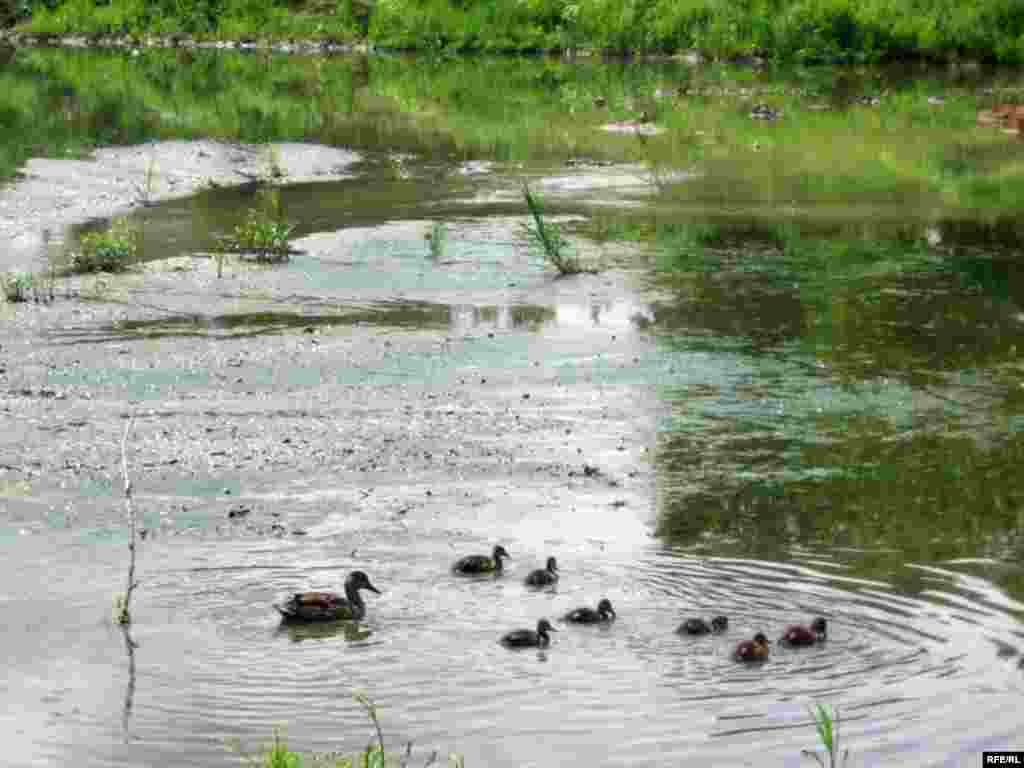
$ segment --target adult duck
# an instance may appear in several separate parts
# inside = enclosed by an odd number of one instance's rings
[[[676,634],[695,635],[704,635],[712,633],[719,634],[725,631],[728,627],[728,620],[726,616],[719,615],[711,619],[710,624],[701,618],[690,618],[684,621],[676,630]]]
[[[502,559],[511,557],[502,545],[496,545],[490,557],[483,555],[470,555],[457,560],[453,566],[453,571],[457,574],[465,575],[500,574],[503,569]]]
[[[525,584],[529,586],[544,586],[556,583],[559,579],[557,563],[555,557],[548,557],[545,569],[538,569],[529,573],[525,579]]]
[[[766,636],[760,632],[755,635],[753,639],[740,642],[736,647],[733,653],[734,660],[741,662],[755,662],[767,660],[770,652],[769,643]]]
[[[503,636],[500,641],[503,646],[510,648],[520,648],[531,647],[544,648],[551,644],[549,633],[556,631],[547,619],[540,619],[537,624],[536,631],[528,629],[521,629],[510,632]]]
[[[616,618],[616,613],[609,599],[605,598],[598,603],[596,610],[589,607],[579,607],[565,614],[563,620],[570,623],[589,624],[608,622]]]
[[[816,617],[809,626],[793,625],[786,628],[780,640],[781,643],[791,646],[809,646],[825,640],[827,635],[827,621],[821,617]]]
[[[274,606],[285,621],[308,622],[346,620],[360,620],[365,616],[366,606],[360,595],[360,590],[368,590],[380,595],[380,591],[371,584],[366,573],[362,571],[353,571],[346,580],[344,586],[344,596],[331,592],[310,592],[296,593],[286,602]]]

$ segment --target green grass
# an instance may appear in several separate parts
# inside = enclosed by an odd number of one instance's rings
[[[237,741],[229,742],[229,747],[240,756],[243,762],[250,768],[386,768],[391,765],[397,768],[412,768],[412,743],[407,744],[404,753],[386,752],[384,745],[384,739],[378,716],[377,706],[366,694],[358,691],[353,693],[353,699],[363,707],[371,721],[376,739],[370,742],[365,749],[354,754],[331,753],[305,753],[293,751],[282,738],[279,731],[275,731],[273,742],[263,748],[255,755],[245,753]],[[452,768],[464,768],[464,760],[460,755],[451,754],[446,762]],[[424,762],[424,767],[444,765],[439,762],[436,750]]]
[[[138,251],[139,234],[136,228],[122,217],[114,220],[110,227],[103,231],[87,233],[81,237],[78,250],[72,254],[69,271],[76,274],[100,272],[123,272],[135,261]]]
[[[265,189],[260,192],[258,204],[247,212],[246,220],[241,224],[236,226],[232,233],[221,238],[218,250],[237,253],[251,257],[261,263],[277,263],[289,260],[292,251],[289,238],[295,226],[285,220],[278,189]]]
[[[8,272],[0,274],[0,289],[8,303],[20,303],[28,301],[35,284],[35,278],[32,274],[23,272]]]
[[[839,710],[819,703],[809,711],[813,718],[819,742],[824,750],[824,756],[818,752],[804,749],[801,754],[812,758],[823,768],[839,768],[847,763],[849,755],[849,749],[840,750],[839,741]]]

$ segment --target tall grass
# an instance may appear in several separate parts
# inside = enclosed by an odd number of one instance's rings
[[[386,768],[391,765],[397,768],[409,768],[412,764],[412,743],[407,744],[404,752],[385,752],[384,739],[378,716],[376,704],[363,692],[356,691],[352,694],[354,700],[362,706],[374,727],[376,740],[370,742],[363,751],[350,755],[335,752],[325,753],[302,753],[291,750],[276,729],[273,742],[254,755],[245,753],[238,740],[231,740],[228,745],[231,750],[237,753],[249,768],[320,768]],[[451,754],[448,759],[449,768],[464,768],[464,760],[459,754]],[[438,765],[438,753],[434,750],[423,763],[424,768]]]
[[[837,708],[827,706],[819,703],[815,707],[810,709],[810,713],[813,718],[819,742],[824,750],[824,757],[820,752],[809,750],[802,750],[802,754],[813,759],[823,768],[838,768],[846,765],[849,757],[849,749],[840,750],[839,741],[839,714]]]

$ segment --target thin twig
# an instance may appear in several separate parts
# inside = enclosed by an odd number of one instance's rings
[[[137,523],[136,512],[133,499],[133,487],[128,473],[127,454],[127,443],[129,435],[134,423],[135,417],[134,412],[125,427],[121,445],[122,473],[124,488],[125,504],[129,515],[130,531],[129,549],[130,553],[130,559],[126,590],[122,607],[118,620],[121,624],[126,625],[131,623],[130,605],[133,592],[138,585],[135,579],[136,555],[136,537]]]

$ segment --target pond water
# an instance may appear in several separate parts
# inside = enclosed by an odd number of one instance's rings
[[[7,59],[0,72],[25,104],[59,104],[69,132],[47,141],[136,140],[180,134],[332,142],[360,153],[342,180],[279,187],[300,254],[273,268],[229,262],[221,279],[204,252],[254,204],[253,189],[214,189],[137,211],[148,268],[125,278],[88,278],[49,305],[5,306],[0,334],[0,587],[7,661],[0,675],[0,721],[9,766],[209,766],[238,764],[230,739],[252,752],[279,728],[294,749],[354,752],[370,742],[373,728],[351,692],[364,690],[377,705],[389,750],[413,743],[414,765],[457,751],[469,766],[626,765],[798,765],[816,741],[809,706],[836,705],[852,765],[979,765],[982,749],[1021,748],[1024,632],[1022,386],[1017,347],[1024,339],[1019,229],[1014,217],[895,199],[873,186],[847,205],[828,195],[785,216],[742,189],[716,204],[710,191],[683,200],[632,157],[637,140],[591,130],[556,139],[534,124],[557,104],[590,102],[587,88],[640,100],[656,83],[701,77],[682,67],[512,62],[458,63],[282,59],[143,53],[140,66],[150,91],[109,95],[111,72],[132,72],[128,54],[32,51]],[[358,567],[380,588],[361,623],[281,627],[271,604],[300,588],[335,589]],[[127,554],[120,453],[128,413],[135,415],[127,450],[145,530],[130,640],[110,620],[112,597],[123,588]],[[522,179],[544,194],[546,209],[600,272],[559,278],[527,241]],[[980,92],[1008,75],[966,83],[949,77],[816,72],[813,97],[849,101],[860,83],[901,94]],[[561,624],[548,650],[506,651],[499,636],[608,596],[619,618],[600,628]],[[729,658],[736,642],[825,615],[829,639],[807,650],[775,646],[767,663],[747,667]],[[500,579],[455,578],[450,563],[498,543],[511,550],[510,572]],[[709,254],[650,231],[652,220],[666,230],[714,225],[728,245]],[[689,639],[673,632],[683,618],[721,613],[732,621],[725,635]],[[764,246],[774,220],[784,218],[820,240],[778,251]],[[784,89],[793,78],[716,70],[714,82]],[[536,592],[521,581],[550,554],[561,564],[559,584]],[[466,111],[431,112],[430,85]],[[682,165],[679,186],[704,184],[706,167]],[[567,163],[558,155],[614,156],[618,164]],[[815,262],[830,241],[851,244],[841,258]],[[440,255],[423,237],[444,225]],[[506,137],[487,136],[501,119],[512,123]],[[487,78],[507,89],[496,105]]]

